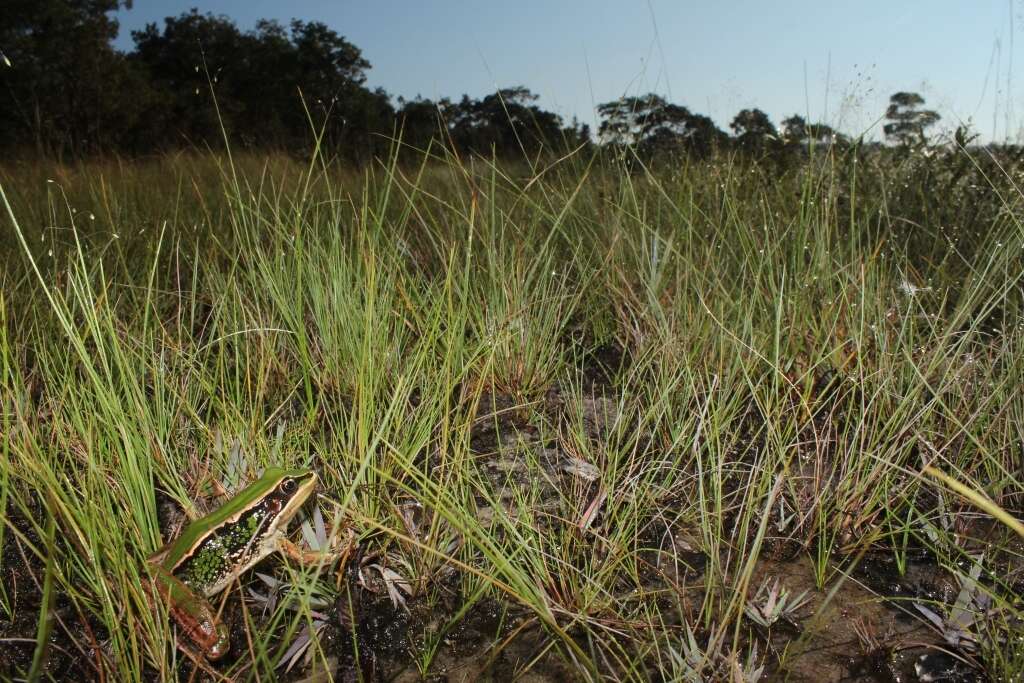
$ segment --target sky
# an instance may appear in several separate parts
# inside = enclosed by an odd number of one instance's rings
[[[776,123],[793,113],[832,125],[849,134],[878,138],[889,95],[900,90],[919,92],[942,117],[940,128],[951,129],[970,120],[983,140],[1024,141],[1024,54],[1024,0],[862,0],[857,3],[814,0],[725,0],[698,2],[691,0],[375,0],[134,0],[134,8],[117,13],[122,29],[116,44],[126,50],[133,46],[130,31],[192,9],[226,15],[247,31],[260,19],[322,21],[360,49],[371,64],[366,84],[406,98],[480,97],[500,87],[524,85],[540,96],[541,107],[595,126],[595,105],[620,97],[655,92],[698,113],[708,114],[725,130],[739,109],[762,108]]]

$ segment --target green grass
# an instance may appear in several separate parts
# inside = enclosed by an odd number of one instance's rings
[[[893,558],[903,570],[922,553],[954,581],[979,561],[990,610],[971,624],[980,647],[957,654],[995,681],[1021,677],[1021,545],[1024,335],[1021,318],[1024,229],[1012,173],[958,151],[923,156],[824,154],[777,177],[753,162],[730,158],[628,170],[606,160],[571,157],[544,167],[469,161],[438,152],[415,167],[384,162],[357,173],[316,157],[305,167],[285,158],[178,156],[147,161],[2,168],[4,269],[0,279],[0,644],[0,667],[13,676],[60,677],[74,671],[115,681],[184,676],[189,668],[162,608],[147,605],[142,561],[166,539],[164,500],[193,517],[218,504],[210,485],[274,464],[312,466],[322,477],[321,505],[356,534],[359,550],[339,572],[277,570],[295,587],[268,612],[240,597],[259,580],[245,575],[226,597],[236,649],[206,675],[265,679],[283,672],[282,658],[301,630],[325,613],[337,637],[311,643],[315,661],[376,655],[380,670],[435,673],[462,624],[488,605],[503,626],[475,654],[500,678],[516,671],[573,672],[581,679],[639,680],[786,674],[793,653],[747,617],[766,561],[810,558],[812,584],[826,604],[868,554]],[[395,653],[347,627],[356,609],[388,612],[382,567],[403,579],[409,638]],[[807,632],[787,636],[796,653],[822,626],[802,612]]]

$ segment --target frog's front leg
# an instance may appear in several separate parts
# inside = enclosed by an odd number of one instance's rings
[[[356,537],[353,529],[348,529],[343,547],[339,549],[312,550],[304,550],[283,536],[278,539],[277,547],[284,554],[299,564],[305,566],[321,566],[334,563],[339,560],[344,564],[356,544]]]
[[[215,660],[224,656],[230,650],[230,640],[228,628],[219,618],[214,608],[205,597],[196,593],[164,567],[155,563],[150,563],[150,568],[153,574],[153,585],[160,600],[167,606],[169,614],[192,642],[199,647],[208,659]]]

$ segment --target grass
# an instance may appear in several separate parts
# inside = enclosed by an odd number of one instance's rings
[[[181,511],[193,518],[220,503],[211,484],[251,476],[268,463],[314,467],[321,477],[320,506],[356,536],[358,549],[342,567],[300,571],[269,561],[260,568],[294,587],[277,601],[252,602],[253,575],[243,576],[224,601],[235,644],[224,665],[197,664],[207,678],[267,679],[290,671],[356,669],[367,678],[409,670],[428,676],[469,659],[498,679],[527,671],[590,680],[795,679],[837,593],[872,577],[867,562],[894,562],[897,579],[923,563],[956,582],[980,563],[986,610],[968,625],[975,647],[955,652],[966,671],[1004,681],[1022,676],[1021,625],[1022,398],[1024,233],[1015,173],[982,154],[940,150],[927,156],[860,152],[821,154],[778,175],[753,162],[725,157],[649,168],[575,156],[541,167],[467,160],[436,150],[415,164],[384,161],[359,173],[316,157],[306,166],[283,157],[178,155],[148,161],[2,168],[6,257],[0,281],[0,572],[0,666],[10,677],[127,680],[185,677],[195,664],[178,650],[164,609],[145,600],[143,560],[165,541]],[[860,637],[896,668],[903,641],[868,634],[885,623],[858,624]],[[953,598],[928,603],[939,621],[953,612]],[[883,594],[894,615],[918,599]],[[801,596],[776,611],[765,596]],[[919,618],[941,645],[945,628]],[[792,577],[767,576],[768,567],[786,566]],[[839,657],[818,664],[839,672]]]

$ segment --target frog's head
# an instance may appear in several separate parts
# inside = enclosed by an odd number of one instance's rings
[[[313,492],[317,483],[317,476],[312,470],[298,469],[268,468],[260,479],[263,484],[264,497],[263,501],[271,516],[268,531],[272,532],[286,527],[288,523]]]

